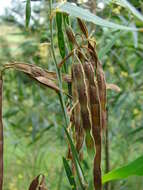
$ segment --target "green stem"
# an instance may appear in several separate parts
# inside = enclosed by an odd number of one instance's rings
[[[52,53],[55,66],[56,70],[56,72],[58,80],[59,88],[60,88],[59,97],[62,109],[64,114],[66,125],[67,128],[69,125],[69,119],[67,113],[65,104],[64,99],[62,88],[62,79],[60,69],[59,70],[57,62],[54,49],[53,34],[53,27],[52,10],[52,0],[49,0],[49,4],[50,20],[50,26],[51,42],[51,49]],[[78,164],[75,158],[74,159],[75,165],[77,173],[79,180],[80,185],[82,189],[83,190],[87,189],[86,188],[85,186],[84,188],[84,184],[82,184],[81,174],[80,174],[78,166],[79,168],[80,167],[80,163],[78,161]],[[76,152],[77,151],[74,148],[74,145],[72,145],[72,139],[70,142],[70,137],[65,127],[64,126],[66,133],[67,137],[72,149],[73,149],[72,154],[73,152],[74,151]],[[77,157],[78,159],[78,156]],[[78,165],[79,163],[79,166]]]
[[[69,119],[67,113],[65,104],[64,100],[64,96],[62,90],[62,81],[61,72],[59,68],[58,67],[57,61],[56,58],[54,49],[53,34],[53,24],[52,13],[51,15],[52,11],[52,0],[49,0],[49,4],[50,20],[50,25],[51,41],[51,49],[54,62],[56,70],[56,72],[58,80],[60,90],[59,95],[59,97],[63,111],[66,124],[66,127],[68,127],[69,123]]]

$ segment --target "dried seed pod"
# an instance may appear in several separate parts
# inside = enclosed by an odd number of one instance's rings
[[[39,175],[33,179],[29,187],[29,190],[38,190],[36,189],[43,190],[48,190],[47,186],[46,188],[45,176],[43,175]],[[42,177],[41,179],[39,178]]]
[[[0,80],[0,189],[2,190],[3,188],[3,129],[2,114],[2,86],[3,82],[1,77]]]
[[[89,41],[88,43],[88,47],[91,51],[89,52],[91,56],[91,62],[93,66],[94,69],[96,69],[96,74],[97,82],[99,93],[100,100],[101,104],[102,120],[102,129],[105,129],[107,124],[107,123],[106,119],[107,121],[106,105],[106,82],[104,73],[101,63],[99,62],[97,54],[95,49]]]
[[[75,133],[76,149],[79,154],[80,154],[83,144],[84,140],[84,133],[81,119],[80,114],[80,106],[78,98],[78,93],[76,88],[75,83],[76,82],[74,77],[72,75],[72,89],[73,105],[75,105],[74,109],[73,110],[73,123],[75,127]]]
[[[91,43],[89,42],[91,41],[88,41],[88,45],[89,53],[91,57],[90,60],[94,68],[97,66],[98,57],[97,56],[95,49]],[[96,45],[96,44],[95,43],[95,45]]]
[[[78,63],[79,64],[73,64],[72,69],[72,73],[73,77],[75,80],[75,84],[78,94],[78,98],[80,106],[80,113],[83,127],[85,131],[86,135],[85,139],[87,148],[88,150],[92,150],[92,149],[94,145],[93,139],[91,135],[91,129],[92,123],[90,110],[89,105],[89,97],[88,90],[85,78],[85,74],[83,69],[82,64]]]
[[[78,19],[78,23],[81,30],[87,39],[88,37],[88,30],[85,24],[82,20],[78,18],[77,21]]]
[[[34,65],[27,64],[23,63],[15,63],[13,64],[9,64],[5,65],[5,69],[13,68],[19,71],[21,71],[29,75],[30,77],[38,82],[43,85],[47,86],[47,87],[52,89],[53,90],[57,93],[61,92],[60,91],[60,90],[57,84],[56,85],[57,79],[56,73],[47,71],[48,70],[43,70],[43,69]],[[71,77],[70,79],[69,75],[64,75],[62,76],[63,78],[66,82],[71,81]],[[69,98],[70,96],[63,91],[63,93],[65,93]]]
[[[66,29],[66,32],[69,42],[71,42],[73,46],[74,45],[78,46],[78,44],[76,40],[75,35],[71,27],[68,26]]]
[[[102,129],[106,129],[107,121],[107,117],[106,104],[107,100],[106,99],[107,92],[106,94],[106,84],[105,75],[101,64],[98,60],[96,71],[97,83],[98,83],[99,95],[101,104],[102,120]]]
[[[95,190],[100,190],[102,189],[101,176],[101,127],[102,123],[101,116],[101,107],[99,95],[97,83],[96,83],[94,75],[94,70],[93,66],[90,62],[86,62],[83,66],[84,68],[85,74],[89,84],[88,86],[89,90],[90,100],[90,106],[92,122],[92,135],[94,139],[94,143],[96,151],[96,152],[94,160],[94,167],[93,171],[94,177],[94,184]]]

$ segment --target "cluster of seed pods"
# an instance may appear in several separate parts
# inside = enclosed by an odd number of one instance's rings
[[[73,50],[70,56],[73,55],[73,63],[71,68],[72,78],[72,99],[74,107],[72,117],[73,117],[72,121],[74,126],[76,148],[78,153],[81,154],[83,147],[84,141],[89,152],[95,152],[93,167],[94,185],[95,190],[102,190],[101,169],[101,151],[102,143],[101,136],[102,129],[106,129],[106,87],[105,76],[100,62],[98,59],[97,54],[95,48],[96,44],[90,41],[87,28],[84,22],[78,19],[78,23],[82,33],[81,35],[83,42],[80,46],[76,39],[76,35],[73,32],[71,28],[67,28],[67,35],[69,40],[73,45]],[[63,62],[59,65],[61,66]]]

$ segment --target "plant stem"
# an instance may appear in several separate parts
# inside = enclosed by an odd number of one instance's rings
[[[65,104],[64,100],[64,96],[62,90],[62,81],[61,72],[59,68],[58,67],[57,61],[56,59],[54,47],[53,36],[53,26],[52,11],[52,0],[49,0],[49,4],[50,20],[50,25],[51,41],[51,49],[54,62],[56,70],[56,72],[58,80],[60,90],[59,95],[60,102],[63,110],[65,120],[66,124],[66,127],[68,127],[69,123],[69,119],[67,113]]]
[[[67,128],[69,125],[69,119],[67,113],[65,104],[64,99],[62,88],[62,79],[60,69],[59,70],[57,62],[54,49],[53,34],[53,27],[52,10],[52,0],[49,0],[49,4],[50,18],[50,26],[51,42],[51,49],[52,53],[55,66],[56,70],[57,78],[58,78],[58,82],[60,90],[59,95],[60,102],[62,107],[65,119],[66,125]],[[79,177],[79,182],[82,189],[83,190],[87,189],[86,188],[84,184],[82,183],[81,174],[79,173],[83,171],[79,171],[80,165],[77,165],[80,163],[77,163],[77,159],[74,158],[74,157],[73,155],[75,165],[77,173],[78,179]],[[68,140],[72,149],[74,149],[74,144],[72,148],[72,139],[70,142],[70,137],[65,127],[63,128],[65,129]],[[75,150],[74,150],[75,152],[77,151]]]

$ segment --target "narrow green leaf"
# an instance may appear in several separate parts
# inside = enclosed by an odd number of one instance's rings
[[[98,55],[99,59],[101,59],[109,52],[116,42],[119,37],[121,36],[121,32],[119,32],[114,35],[113,36],[110,41],[105,47],[101,48],[101,50],[100,50]]]
[[[130,176],[143,176],[143,156],[140,157],[127,165],[118,169],[116,169],[108,173],[103,176],[102,182],[105,183],[109,181],[114,180],[124,179]]]
[[[56,15],[57,30],[58,41],[58,45],[60,53],[62,58],[64,58],[66,54],[65,49],[64,35],[62,27],[62,13],[57,12]]]
[[[26,21],[25,19],[26,28],[28,28],[30,22],[31,12],[31,0],[27,0],[26,3]]]
[[[70,25],[69,16],[68,15],[64,13],[63,16],[64,25],[67,26],[65,25]]]
[[[71,188],[72,190],[76,190],[76,185],[75,180],[69,165],[67,160],[64,158],[63,157],[63,162],[65,169],[69,182],[71,186]]]
[[[53,5],[53,8],[58,12],[64,12],[70,15],[71,16],[79,18],[89,22],[91,22],[97,25],[99,25],[103,27],[107,27],[112,28],[117,30],[121,30],[134,31],[138,30],[138,29],[131,27],[126,26],[118,24],[116,24],[114,23],[101,18],[100,17],[93,14],[86,9],[84,9],[80,7],[67,2],[68,3],[57,3]]]
[[[82,169],[78,156],[77,152],[70,136],[66,128],[64,128],[65,132],[69,142],[71,149],[74,163],[78,178],[79,182],[80,185],[82,190],[85,190],[87,185],[87,183]]]
[[[128,136],[133,135],[143,130],[143,129],[142,125],[141,127],[139,127],[133,130],[129,133],[128,132]]]

